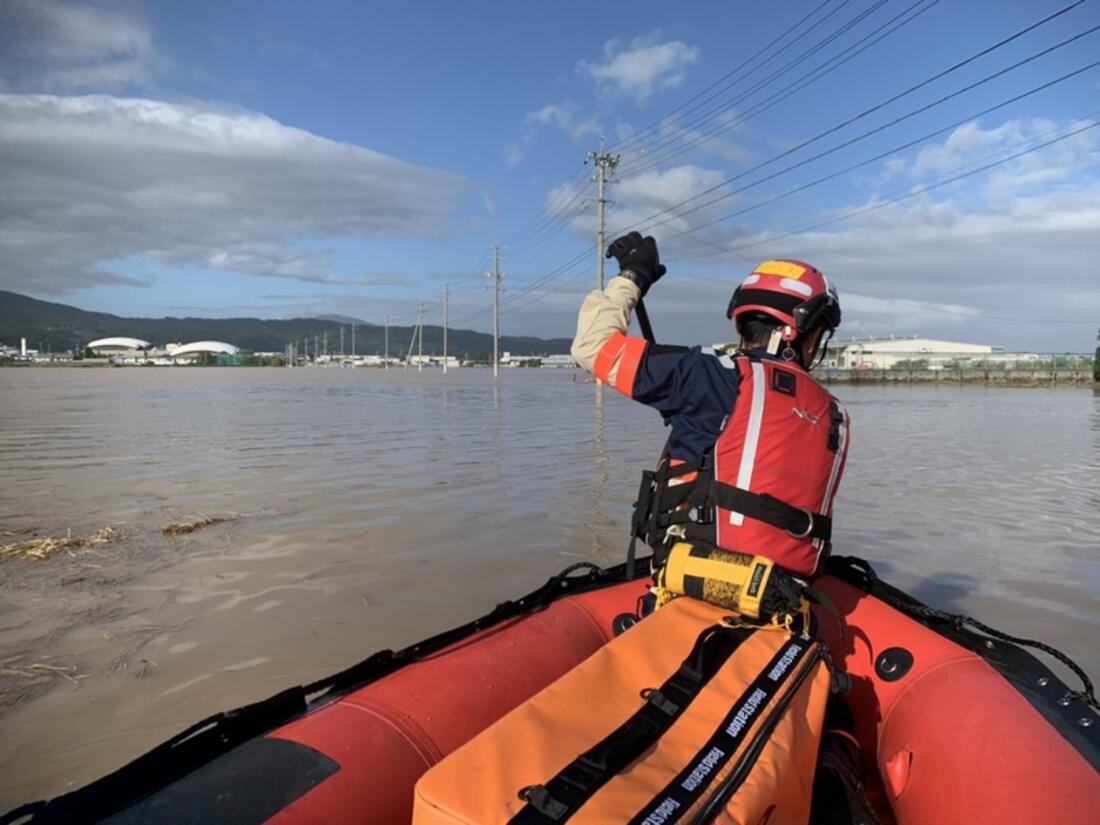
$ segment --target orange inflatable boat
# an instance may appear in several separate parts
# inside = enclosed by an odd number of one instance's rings
[[[56,799],[31,803],[0,817],[0,822],[247,823],[410,822],[417,780],[438,762],[580,664],[631,624],[649,577],[625,580],[625,566],[603,569],[582,562],[523,598],[501,604],[490,615],[397,652],[385,650],[325,680],[284,691],[265,701],[208,718],[112,774]],[[1100,715],[1088,678],[1070,662],[1084,686],[1074,691],[1026,648],[1030,647],[1069,661],[1043,644],[1008,637],[969,618],[934,611],[879,580],[864,561],[837,557],[817,584],[839,614],[815,608],[817,630],[836,669],[848,674],[840,695],[851,716],[851,735],[859,744],[862,779],[871,808],[864,821],[910,825],[962,823],[1093,825],[1100,822]]]

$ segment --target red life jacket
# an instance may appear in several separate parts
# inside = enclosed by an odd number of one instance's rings
[[[792,362],[724,356],[722,361],[740,372],[741,380],[736,403],[714,445],[697,464],[669,461],[666,454],[654,473],[646,473],[635,514],[635,534],[657,548],[666,541],[670,526],[690,538],[736,552],[764,556],[791,572],[807,576],[818,573],[829,548],[833,502],[841,480],[847,452],[850,419],[840,403],[803,368]]]
[[[850,419],[838,401],[803,368],[791,362],[754,360],[741,356],[734,359],[742,378],[733,414],[716,441],[713,453],[715,482],[758,495],[767,495],[810,514],[818,521],[830,517],[846,460]],[[828,545],[828,535],[813,535],[813,528],[792,531],[736,510],[737,502],[718,494],[716,519],[716,544],[725,549],[766,556],[792,572],[810,575],[816,573]]]

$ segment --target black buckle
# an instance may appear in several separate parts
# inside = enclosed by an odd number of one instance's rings
[[[645,696],[646,702],[652,705],[667,716],[673,716],[679,711],[680,706],[670,700],[659,689],[652,689],[647,692]]]
[[[690,521],[697,524],[706,525],[714,523],[714,508],[709,506],[692,506],[688,511],[688,517]]]
[[[519,796],[541,814],[555,821],[562,819],[569,812],[569,806],[553,797],[543,785],[534,785],[520,791]]]

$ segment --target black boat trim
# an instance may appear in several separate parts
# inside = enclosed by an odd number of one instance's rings
[[[598,589],[626,580],[626,563],[603,569],[592,563],[580,562],[551,578],[540,588],[519,599],[500,603],[489,614],[398,651],[382,650],[340,672],[307,685],[290,688],[259,702],[209,716],[125,765],[86,786],[52,799],[27,803],[0,816],[0,825],[11,823],[94,822],[120,812],[254,738],[480,632],[546,608],[561,598]],[[1017,644],[969,629],[960,621],[963,617],[936,611],[879,579],[867,561],[853,557],[830,557],[826,572],[883,600],[931,630],[983,658],[1007,680],[1096,770],[1100,771],[1100,714],[1038,658]],[[638,559],[632,579],[648,578],[650,557]]]
[[[302,743],[272,737],[256,737],[174,782],[158,793],[143,799],[106,819],[107,825],[141,825],[152,822],[171,822],[175,825],[204,825],[215,822],[234,823],[238,825],[260,825],[337,772],[340,766],[328,756]]]

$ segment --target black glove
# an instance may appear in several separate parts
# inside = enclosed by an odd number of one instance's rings
[[[643,237],[636,231],[620,237],[611,243],[607,249],[606,257],[617,259],[621,270],[620,275],[631,280],[638,286],[642,296],[646,294],[651,285],[661,278],[667,271],[665,267],[659,263],[657,244],[652,236]]]

